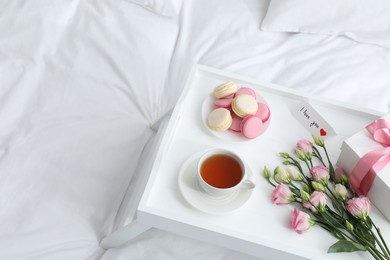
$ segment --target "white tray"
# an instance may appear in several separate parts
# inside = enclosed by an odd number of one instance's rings
[[[138,221],[143,224],[219,245],[266,259],[371,259],[367,253],[327,254],[327,248],[338,240],[316,225],[303,235],[299,235],[289,228],[289,218],[294,206],[276,206],[271,203],[272,187],[261,177],[264,164],[272,168],[282,164],[278,152],[283,151],[292,153],[297,141],[303,138],[311,139],[310,135],[291,114],[291,110],[302,100],[309,101],[333,126],[338,135],[327,139],[327,146],[334,163],[338,156],[342,140],[363,128],[367,124],[382,115],[374,111],[370,111],[324,99],[303,94],[293,90],[272,84],[266,83],[203,66],[198,64],[192,72],[172,115],[158,150],[151,174],[137,211]],[[178,183],[178,179],[181,167],[186,160],[200,151],[212,147],[220,147],[230,149],[241,155],[257,177],[257,186],[246,203],[236,211],[221,215],[207,214],[192,206],[181,193]],[[271,122],[266,132],[258,138],[243,142],[224,140],[213,135],[202,121],[202,105],[205,99],[217,85],[232,80],[239,85],[253,88],[267,101],[272,113]],[[371,215],[382,229],[384,236],[390,239],[390,226],[383,216],[374,208]]]

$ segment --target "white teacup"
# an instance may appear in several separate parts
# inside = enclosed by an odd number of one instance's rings
[[[198,162],[198,167],[197,178],[200,185],[203,190],[213,197],[226,197],[234,193],[239,189],[253,189],[255,186],[253,176],[248,174],[248,170],[240,157],[236,154],[228,150],[215,148],[207,151],[201,156]]]

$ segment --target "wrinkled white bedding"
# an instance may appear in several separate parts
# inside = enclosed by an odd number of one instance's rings
[[[0,1],[0,259],[165,259],[250,259],[252,257],[190,239],[156,230],[148,231],[121,248],[105,250],[99,247],[99,242],[122,218],[132,219],[120,212],[123,197],[131,198],[143,172],[134,170],[145,162],[149,152],[142,153],[146,144],[152,142],[156,132],[155,123],[173,107],[180,94],[188,74],[194,63],[199,63],[286,86],[328,98],[351,103],[385,113],[390,109],[390,51],[378,46],[358,43],[346,38],[321,35],[263,32],[259,28],[268,6],[268,1],[262,0],[235,1],[197,0],[185,1],[178,16],[161,16],[127,1],[62,0],[52,1],[45,0],[29,1]]]

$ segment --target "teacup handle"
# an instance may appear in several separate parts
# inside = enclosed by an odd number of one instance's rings
[[[255,183],[254,178],[252,174],[247,174],[245,177],[245,179],[241,184],[239,188],[242,189],[251,189],[255,188],[256,184]]]

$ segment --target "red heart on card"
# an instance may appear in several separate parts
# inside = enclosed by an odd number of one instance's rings
[[[320,135],[322,136],[326,136],[327,134],[327,133],[322,127],[320,130]]]

